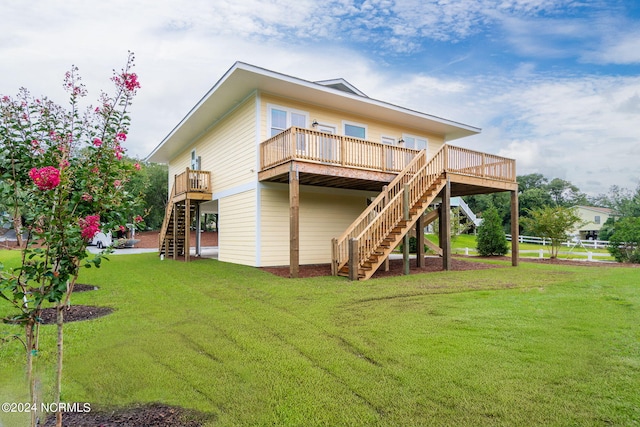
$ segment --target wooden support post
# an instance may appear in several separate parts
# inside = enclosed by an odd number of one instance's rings
[[[179,207],[177,203],[174,203],[173,206],[174,211],[173,220],[174,221],[173,226],[172,235],[173,233],[173,260],[177,260],[177,253],[178,249],[177,249],[178,227],[178,223]]]
[[[289,193],[290,215],[290,277],[295,278],[299,277],[299,194],[299,179],[297,170],[289,170]]]
[[[416,264],[418,268],[422,268],[425,264],[424,260],[425,254],[424,245],[425,247],[424,226],[425,228],[424,221],[424,216],[420,215],[416,223],[416,242],[417,246],[416,253],[417,260]]]
[[[185,262],[188,262],[190,259],[190,224],[191,220],[190,211],[190,200],[187,198],[184,205],[185,207],[185,221],[184,225],[185,229],[184,254]]]
[[[383,206],[387,205],[389,201],[388,186],[384,185],[382,189],[384,196]],[[384,271],[387,272],[390,270],[389,256],[387,256],[384,261]]]
[[[358,244],[358,240],[352,237],[349,241],[348,247],[349,259],[348,263],[349,271],[349,280],[353,281],[358,280],[358,269],[359,263]]]
[[[517,190],[515,191],[511,191],[511,233],[512,237],[511,242],[512,262],[512,266],[518,266],[519,262],[519,209],[518,194]]]
[[[408,226],[403,239],[403,275],[410,275],[409,245],[410,238]],[[409,192],[409,184],[404,184],[403,201],[403,208],[404,220],[407,221],[410,219]]]
[[[195,255],[198,257],[202,256],[201,255],[201,232],[202,222],[200,208],[200,204],[197,204],[195,208],[196,210],[195,214],[196,218],[196,230]]]
[[[448,177],[447,182],[441,193],[442,203],[440,207],[441,211],[440,212],[440,246],[442,250],[443,264],[443,270],[448,271],[451,269],[451,241],[450,218],[450,182]]]

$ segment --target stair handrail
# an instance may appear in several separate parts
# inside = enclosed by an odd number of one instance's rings
[[[166,234],[173,207],[173,199],[176,194],[175,182],[174,181],[170,195],[167,201],[167,204],[165,212],[165,216],[163,220],[163,223],[159,237],[159,253],[162,253],[162,248]]]
[[[335,275],[348,261],[348,243],[350,239],[360,235],[370,222],[384,207],[388,203],[402,190],[404,183],[427,163],[427,155],[426,150],[421,150],[409,163],[386,187],[345,231],[342,235],[332,240],[332,270]],[[442,146],[438,152],[442,151]]]
[[[358,267],[362,266],[371,256],[384,240],[404,217],[404,192],[408,190],[408,208],[413,207],[426,192],[445,171],[446,151],[445,145],[424,165],[404,183],[402,188],[382,209],[376,216],[362,231],[359,235],[355,237],[358,241],[358,252],[359,256]]]

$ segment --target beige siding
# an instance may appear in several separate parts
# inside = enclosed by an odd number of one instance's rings
[[[222,261],[254,266],[256,266],[256,195],[255,190],[251,190],[233,195],[228,197],[224,197],[219,200],[219,260]]]
[[[225,117],[218,121],[213,128],[172,160],[169,166],[169,177],[172,182],[174,174],[183,172],[190,165],[191,157],[191,151],[195,148],[196,154],[202,158],[201,169],[212,172],[212,185],[214,193],[230,189],[257,180],[256,164],[258,153],[256,147],[256,119],[255,96],[252,96]]]
[[[360,214],[366,207],[366,198],[367,194],[359,191],[345,191],[302,187],[300,197],[300,264],[306,264],[329,263],[331,259],[331,239],[340,235]],[[261,258],[260,262],[262,266],[289,265],[289,202],[288,187],[284,185],[269,185],[261,189]]]
[[[381,142],[383,136],[395,138],[397,140],[405,133],[427,138],[429,142],[428,150],[429,156],[436,152],[444,143],[442,136],[426,132],[420,129],[400,127],[392,123],[388,123],[372,120],[366,117],[359,116],[344,112],[330,110],[315,106],[311,104],[299,102],[277,97],[269,94],[261,94],[261,139],[265,141],[268,137],[268,104],[276,105],[302,111],[309,113],[309,121],[317,120],[319,123],[336,126],[337,134],[343,134],[342,125],[344,121],[359,123],[367,126],[367,134],[366,139],[375,142]],[[306,127],[311,128],[311,123],[308,123]]]

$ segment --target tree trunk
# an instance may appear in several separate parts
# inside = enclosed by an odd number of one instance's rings
[[[57,359],[56,382],[55,397],[57,406],[56,419],[56,427],[62,427],[62,412],[60,408],[61,386],[63,362],[63,335],[64,313],[65,305],[63,301],[56,306],[57,316]]]
[[[25,327],[26,359],[26,372],[30,396],[30,402],[33,407],[37,405],[37,402],[35,390],[35,379],[33,373],[33,367],[34,345],[35,341],[34,334],[34,323],[30,319]],[[36,427],[37,411],[31,411],[31,427]]]
[[[23,243],[22,234],[22,220],[19,212],[17,208],[14,212],[13,223],[14,228],[16,235],[17,245],[18,247],[22,247],[24,242]]]

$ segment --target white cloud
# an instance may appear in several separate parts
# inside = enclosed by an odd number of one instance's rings
[[[483,128],[483,134],[455,142],[470,148],[516,157],[520,173],[538,172],[571,180],[584,191],[603,192],[613,183],[630,188],[639,177],[640,139],[632,124],[640,122],[640,78],[596,76],[559,76],[537,74],[535,54],[551,48],[539,41],[568,37],[580,39],[584,24],[556,17],[556,23],[567,24],[552,30],[545,28],[549,21],[541,21],[540,13],[553,15],[571,3],[578,9],[586,7],[581,2],[548,0],[463,0],[455,1],[383,0],[369,1],[255,0],[188,0],[187,5],[169,0],[145,1],[108,0],[103,2],[34,0],[30,2],[1,2],[0,7],[4,27],[0,37],[0,93],[15,94],[20,86],[27,86],[35,94],[48,94],[62,104],[66,98],[61,87],[62,77],[71,64],[77,64],[94,100],[100,89],[108,89],[111,69],[123,65],[128,49],[135,51],[142,88],[134,106],[130,153],[144,158],[237,59],[309,80],[343,77],[372,97],[456,121]],[[494,23],[504,23],[520,52],[527,55],[510,75],[481,73],[443,74],[454,64],[467,70],[475,58],[462,50],[440,68],[427,71],[400,70],[391,62],[382,62],[365,51],[354,51],[344,42],[355,35],[393,53],[418,51],[423,38],[459,41]],[[633,31],[606,40],[596,51],[593,44],[584,61],[631,64],[638,61],[638,49],[632,49],[639,34]],[[610,26],[593,27],[594,41]],[[546,36],[536,40],[535,31],[540,31]]]

